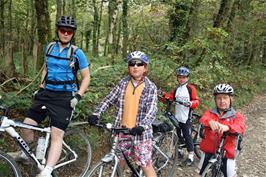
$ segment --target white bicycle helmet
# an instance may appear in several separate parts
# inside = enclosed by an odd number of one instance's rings
[[[213,92],[214,95],[221,94],[223,94],[234,95],[234,91],[233,87],[228,84],[219,84],[215,86]]]
[[[176,75],[179,76],[184,76],[188,77],[190,73],[190,70],[186,67],[182,67],[184,66],[177,68],[176,71]]]
[[[140,60],[145,63],[148,64],[148,56],[144,53],[140,51],[136,51],[132,52],[128,55],[127,60],[127,62],[130,62],[131,60],[136,59]]]

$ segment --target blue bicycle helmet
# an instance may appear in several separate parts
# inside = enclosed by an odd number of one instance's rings
[[[179,76],[184,76],[188,77],[190,73],[190,70],[188,68],[184,67],[180,67],[176,69],[176,75]]]
[[[127,60],[127,62],[130,62],[131,60],[136,59],[140,60],[145,63],[148,64],[148,56],[144,53],[140,51],[136,51],[132,52],[128,55]]]

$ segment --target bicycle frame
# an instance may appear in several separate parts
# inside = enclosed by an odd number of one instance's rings
[[[31,149],[25,141],[15,129],[15,127],[23,128],[37,131],[42,132],[46,134],[45,139],[45,154],[47,153],[47,149],[48,147],[51,134],[51,128],[49,127],[42,128],[40,127],[27,124],[23,123],[19,121],[14,121],[5,116],[2,116],[1,121],[0,132],[7,132],[10,136],[14,138],[23,151],[32,159],[34,160],[40,170],[44,169],[45,164],[46,162],[46,158],[44,157],[39,161],[34,154]],[[63,146],[67,148],[74,156],[74,158],[69,160],[65,162],[59,163],[53,168],[56,169],[60,167],[70,163],[77,160],[78,156],[75,151],[73,151],[63,140]],[[59,161],[59,162],[63,160],[62,157]]]

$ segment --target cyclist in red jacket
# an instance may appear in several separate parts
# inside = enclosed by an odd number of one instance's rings
[[[203,152],[201,159],[199,164],[200,174],[201,175],[207,165],[210,158],[214,154],[222,136],[223,132],[238,133],[242,134],[245,128],[244,117],[238,112],[236,112],[232,106],[232,101],[234,93],[234,89],[230,85],[226,84],[220,84],[215,86],[213,91],[216,108],[207,110],[200,119],[200,121],[205,127],[204,135],[201,143],[200,148]],[[222,170],[225,177],[231,177],[236,176],[236,165],[235,158],[236,136],[228,136],[225,140],[225,146],[224,146],[226,154],[225,155],[225,159],[223,159],[223,165]]]
[[[175,102],[175,116],[178,121],[184,138],[185,138],[185,142],[187,146],[188,154],[188,158],[184,161],[184,165],[189,166],[193,165],[194,157],[194,149],[193,140],[191,135],[192,119],[191,121],[192,114],[192,110],[198,107],[200,101],[199,100],[197,96],[196,89],[192,84],[188,83],[189,77],[190,72],[188,68],[184,67],[180,67],[176,69],[176,73],[178,84],[174,90],[169,94],[165,92],[162,93],[162,97],[161,101],[165,102],[165,98]],[[183,153],[181,149],[179,151],[179,157],[183,156]],[[177,132],[179,136],[180,137],[181,132]],[[182,142],[184,140],[180,138]]]

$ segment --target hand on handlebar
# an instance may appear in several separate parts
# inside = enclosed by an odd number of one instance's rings
[[[140,126],[137,126],[135,127],[130,130],[130,134],[134,136],[139,135],[141,135],[144,131],[144,127]]]
[[[92,115],[88,116],[88,123],[91,125],[95,125],[99,123],[99,117],[95,115]]]

